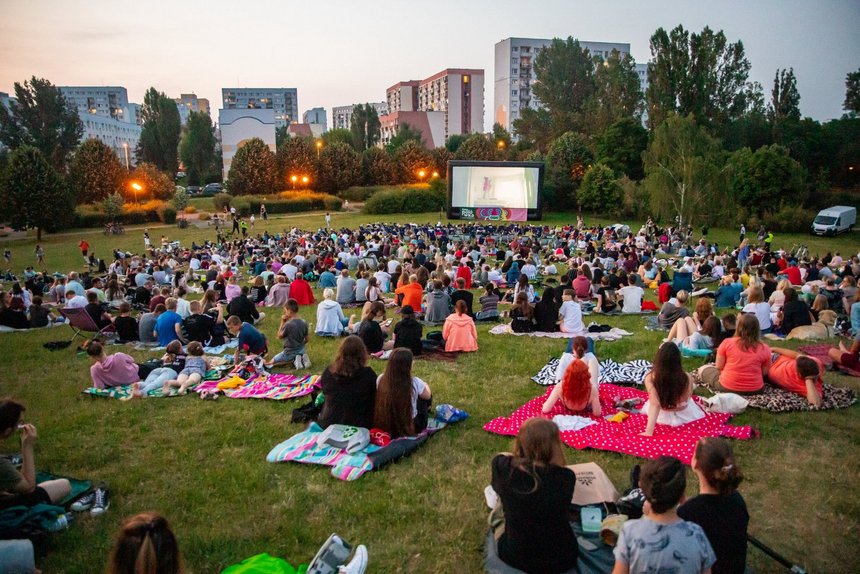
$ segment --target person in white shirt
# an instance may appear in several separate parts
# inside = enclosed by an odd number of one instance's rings
[[[535,279],[537,275],[537,269],[535,265],[530,261],[525,264],[522,268],[521,272],[527,276],[531,280]]]
[[[76,294],[74,290],[67,290],[65,298],[65,309],[85,308],[88,303],[86,297]]]
[[[640,313],[644,291],[642,288],[635,285],[636,277],[633,273],[627,278],[630,284],[621,288],[617,292],[617,294],[623,297],[622,313]]]
[[[194,271],[196,271],[200,269],[201,265],[200,259],[195,256],[194,256],[190,259],[189,263],[189,267]]]
[[[384,270],[384,265],[380,264],[379,269],[374,275],[377,280],[380,289],[385,293],[389,291],[391,276],[389,273]]]
[[[559,310],[560,324],[560,331],[563,333],[582,333],[586,331],[582,320],[582,313],[581,306],[574,300],[576,292],[572,289],[565,289],[563,293],[563,303]]]
[[[502,280],[502,275],[498,267],[496,267],[488,272],[488,281],[494,283],[499,284]]]
[[[295,279],[296,274],[298,271],[298,267],[291,262],[287,264],[282,267],[281,272],[287,276],[291,282]]]

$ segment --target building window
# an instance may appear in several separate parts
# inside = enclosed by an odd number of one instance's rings
[[[512,68],[511,71],[512,74],[516,74],[518,73],[518,69],[516,68]]]
[[[518,94],[518,90],[512,90],[511,93],[512,96],[517,96]]]
[[[512,46],[512,51],[515,52],[519,51],[519,47],[515,46],[513,48]]]

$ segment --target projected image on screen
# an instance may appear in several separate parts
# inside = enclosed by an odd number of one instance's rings
[[[467,207],[471,208],[494,207],[517,209],[536,209],[538,200],[539,169],[530,167],[493,167],[471,166],[454,166],[452,170],[451,195],[451,207]]]

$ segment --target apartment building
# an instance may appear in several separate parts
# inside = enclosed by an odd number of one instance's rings
[[[222,109],[269,109],[274,110],[276,123],[279,128],[299,120],[297,93],[297,88],[222,88]]]

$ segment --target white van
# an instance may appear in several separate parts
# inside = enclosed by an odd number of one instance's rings
[[[856,223],[856,217],[857,211],[855,207],[843,206],[833,206],[820,211],[812,223],[811,232],[816,235],[830,235],[834,236],[844,231],[850,231]]]

